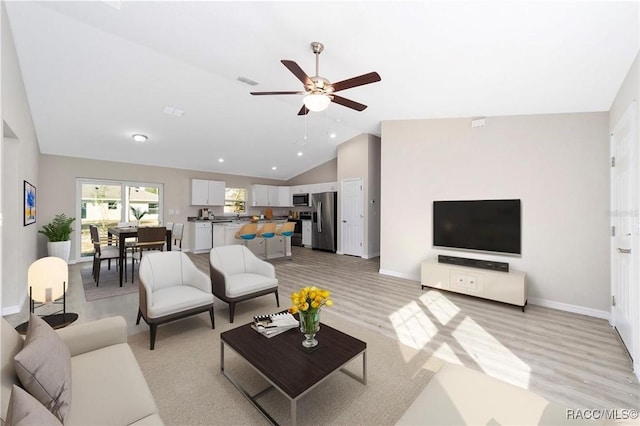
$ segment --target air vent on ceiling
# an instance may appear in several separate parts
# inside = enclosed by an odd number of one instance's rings
[[[237,80],[250,86],[255,86],[259,84],[259,83],[246,77],[240,76],[236,78],[238,79]]]
[[[181,117],[184,113],[184,111],[173,107],[167,106],[165,108],[164,106],[163,112],[169,115],[173,115],[179,117]]]

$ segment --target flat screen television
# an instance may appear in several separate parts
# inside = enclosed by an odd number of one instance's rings
[[[498,200],[439,201],[433,201],[433,246],[437,247],[519,255],[521,254],[521,201],[516,199]]]

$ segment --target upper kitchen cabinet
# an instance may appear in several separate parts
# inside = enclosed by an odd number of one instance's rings
[[[309,193],[309,185],[296,185],[298,186],[294,186],[290,187],[290,192],[292,195],[295,194],[305,194]]]
[[[330,182],[326,183],[322,183],[321,186],[321,192],[334,192],[338,191],[337,186],[337,182]]]
[[[265,206],[272,207],[287,207],[291,206],[290,193],[290,188],[287,186],[273,186],[256,184],[251,186],[251,205],[255,207],[261,207]]]
[[[324,184],[318,183],[316,184],[312,184],[308,185],[309,191],[307,191],[311,194],[319,193],[324,192],[322,188],[322,185]]]
[[[225,203],[225,181],[215,181],[196,179],[192,179],[191,205],[218,206],[223,206]]]

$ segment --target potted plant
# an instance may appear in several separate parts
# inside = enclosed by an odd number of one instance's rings
[[[68,263],[70,254],[71,241],[70,240],[70,235],[73,230],[71,226],[75,219],[75,218],[68,217],[63,213],[55,216],[53,220],[37,232],[44,234],[49,240],[47,247],[49,256],[60,257]]]
[[[140,225],[140,221],[143,216],[147,214],[147,211],[142,211],[141,209],[134,207],[130,207],[131,210],[134,217],[136,218],[138,228]]]

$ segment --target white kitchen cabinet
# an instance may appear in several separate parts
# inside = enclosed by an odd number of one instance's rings
[[[215,247],[226,245],[225,239],[226,227],[225,225],[217,224],[213,224],[212,235],[212,246]]]
[[[290,191],[292,195],[295,194],[302,194],[309,193],[309,189],[308,185],[298,185],[296,186],[292,186]]]
[[[225,204],[225,181],[215,181],[196,179],[192,179],[191,205],[222,206]]]
[[[203,221],[188,223],[190,248],[191,252],[196,253],[204,253],[209,251],[212,247],[212,226],[211,222]]]
[[[261,185],[257,184],[251,186],[251,206],[269,206],[269,185]]]
[[[312,221],[310,220],[303,220],[302,223],[302,242],[303,246],[311,246],[312,244]]]
[[[337,182],[329,182],[327,183],[322,183],[321,186],[321,192],[336,192],[337,190]]]
[[[309,193],[312,194],[324,192],[323,191],[321,182],[316,184],[312,184],[308,185],[309,189]]]
[[[290,188],[287,186],[274,186],[257,184],[251,186],[251,205],[255,207],[288,207],[292,205],[290,197]]]
[[[293,205],[292,203],[292,199],[290,197],[290,187],[286,186],[279,186],[278,189],[278,201],[277,206],[280,207],[289,207]]]

